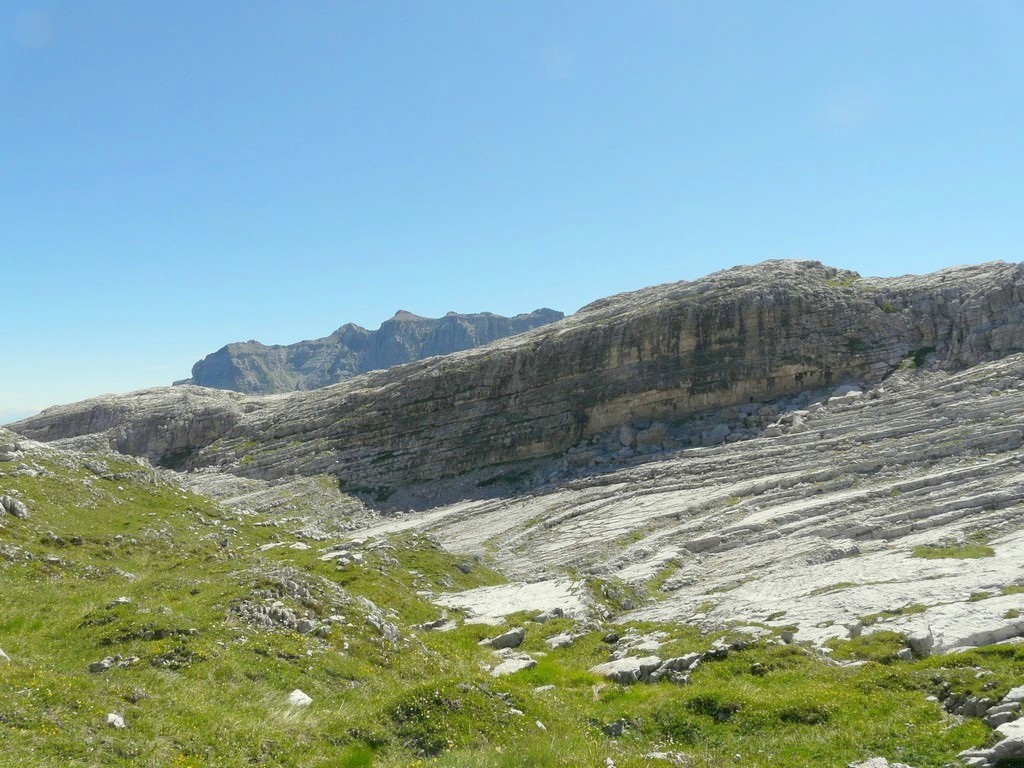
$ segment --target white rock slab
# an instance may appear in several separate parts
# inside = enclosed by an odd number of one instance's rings
[[[438,596],[433,602],[445,607],[465,609],[471,613],[471,618],[499,619],[507,615],[522,611],[541,611],[560,606],[567,617],[579,619],[589,615],[584,584],[566,579],[555,579],[530,583],[515,582],[507,584],[478,588],[457,593]]]
[[[537,666],[537,661],[529,657],[522,656],[507,659],[492,669],[490,673],[492,677],[500,677],[510,675],[520,671]]]

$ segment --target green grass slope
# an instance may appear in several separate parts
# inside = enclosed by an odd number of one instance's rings
[[[501,576],[480,563],[468,571],[427,537],[410,534],[360,543],[296,540],[265,515],[235,513],[130,460],[55,452],[35,454],[27,464],[0,464],[0,490],[26,503],[30,518],[0,517],[0,646],[10,660],[0,660],[0,766],[607,766],[685,765],[690,766],[839,766],[877,754],[921,768],[945,766],[960,750],[986,742],[990,730],[976,719],[953,719],[925,697],[945,688],[995,697],[1024,680],[1024,646],[998,646],[944,657],[897,661],[902,639],[881,634],[836,645],[834,657],[866,662],[845,667],[801,647],[764,639],[699,666],[685,686],[668,682],[627,686],[609,683],[587,670],[609,658],[608,632],[664,633],[662,657],[708,649],[714,639],[685,626],[621,626],[557,619],[541,624],[522,614],[509,619],[527,628],[523,650],[538,658],[537,667],[504,678],[490,676],[496,656],[478,642],[502,630],[460,620],[450,632],[418,627],[441,616],[429,595],[501,582]],[[552,650],[544,640],[565,631],[578,636],[570,646]],[[306,708],[288,704],[295,688],[313,698]],[[622,734],[609,737],[604,726],[620,722]],[[111,713],[122,716],[125,728],[107,724]]]

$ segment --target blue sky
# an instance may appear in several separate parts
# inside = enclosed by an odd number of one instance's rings
[[[284,343],[325,335],[346,321],[374,328],[400,308],[428,316],[484,310],[510,314],[546,306],[569,312],[601,296],[769,258],[811,258],[877,275],[927,271],[954,264],[1024,258],[1024,4],[1017,2],[506,2],[127,2],[8,0],[0,5],[0,257],[4,321],[0,421],[59,402],[162,384],[187,376],[192,362],[232,340]]]

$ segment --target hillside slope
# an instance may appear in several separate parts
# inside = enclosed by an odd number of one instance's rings
[[[908,655],[901,635],[886,632],[833,644],[832,659],[810,644],[786,643],[784,629],[751,625],[705,633],[690,625],[620,614],[630,594],[638,606],[646,598],[613,577],[590,576],[576,591],[552,590],[560,581],[508,584],[484,557],[449,551],[416,529],[434,516],[410,517],[403,532],[319,478],[299,478],[275,484],[211,473],[177,474],[109,453],[76,452],[28,442],[0,430],[0,442],[11,448],[0,465],[0,568],[5,600],[0,620],[0,766],[296,766],[458,767],[581,766],[722,768],[740,763],[757,768],[838,766],[880,755],[919,768],[943,768],[960,752],[995,738],[994,706],[1024,684],[1024,646],[1000,645],[938,656]],[[485,623],[459,605],[475,601],[489,593],[503,604]],[[590,485],[565,489],[562,501],[607,502],[614,485],[595,498]],[[578,547],[578,540],[555,528],[552,535]],[[724,447],[699,450],[728,459]]]

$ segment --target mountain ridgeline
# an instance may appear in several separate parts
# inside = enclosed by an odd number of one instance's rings
[[[450,312],[441,318],[424,318],[403,310],[398,312],[373,332],[350,322],[326,337],[284,345],[266,345],[253,341],[230,343],[193,365],[191,378],[175,383],[179,385],[191,384],[252,394],[266,394],[315,389],[336,383],[362,373],[473,348],[562,319],[564,313],[545,308],[510,317],[488,313],[462,314]]]
[[[805,261],[772,261],[719,272],[695,281],[662,285],[599,300],[560,321],[478,348],[365,374],[325,389],[266,398],[193,387],[158,388],[55,407],[11,427],[24,436],[45,441],[76,437],[179,469],[212,467],[243,476],[271,479],[292,475],[332,474],[347,488],[397,488],[527,460],[555,457],[611,431],[657,420],[676,425],[703,412],[742,407],[853,380],[873,386],[904,366],[933,365],[953,371],[1024,350],[1024,266],[997,262],[899,278],[863,278],[855,273]]]

